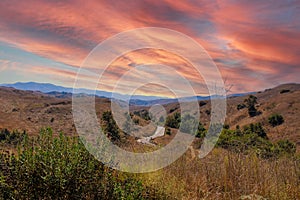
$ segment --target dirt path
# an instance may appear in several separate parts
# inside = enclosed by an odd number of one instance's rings
[[[137,140],[137,142],[139,142],[143,144],[156,145],[150,142],[150,141],[155,138],[159,137],[164,136],[165,128],[160,126],[157,126],[155,133],[151,136],[147,137],[143,137]]]

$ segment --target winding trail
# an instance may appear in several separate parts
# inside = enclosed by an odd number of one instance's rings
[[[143,137],[137,140],[137,142],[139,142],[143,144],[154,145],[156,145],[150,142],[150,141],[155,138],[159,137],[164,136],[165,128],[160,126],[157,126],[155,133],[151,136],[145,137]]]

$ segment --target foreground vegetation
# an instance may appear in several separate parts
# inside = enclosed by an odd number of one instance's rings
[[[285,153],[280,156],[263,157],[255,151],[260,148],[257,142],[256,148],[249,148],[247,152],[235,151],[223,145],[230,144],[231,148],[236,141],[243,141],[243,137],[247,138],[247,142],[252,140],[256,131],[255,141],[267,141],[266,137],[260,130],[259,125],[253,125],[241,130],[242,134],[237,131],[225,130],[218,145],[223,148],[217,148],[206,157],[200,160],[194,154],[198,154],[197,150],[191,149],[183,156],[171,165],[161,170],[152,173],[142,174],[131,174],[119,172],[108,168],[91,156],[77,137],[68,137],[61,134],[57,137],[53,137],[51,129],[42,130],[38,137],[29,137],[25,134],[15,134],[11,137],[6,133],[7,143],[12,139],[20,142],[15,147],[15,151],[11,152],[2,151],[0,155],[0,199],[239,199],[244,195],[259,195],[268,199],[300,199],[300,157],[294,156],[294,150],[290,153],[285,149],[290,149],[289,145],[282,144]]]
[[[153,190],[153,194],[149,193],[150,189],[146,190],[142,183],[128,174],[118,172],[106,167],[87,152],[84,146],[77,137],[67,137],[61,134],[57,137],[53,137],[51,129],[42,130],[38,137],[28,138],[26,135],[18,147],[18,152],[13,153],[5,152],[1,152],[0,157],[0,199],[134,199],[155,198],[155,190]]]

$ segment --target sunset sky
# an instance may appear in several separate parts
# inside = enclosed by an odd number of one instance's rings
[[[205,48],[219,69],[227,85],[232,85],[231,93],[256,91],[275,86],[283,83],[300,82],[300,1],[213,1],[174,1],[170,0],[148,1],[104,1],[92,0],[88,1],[80,0],[57,1],[29,0],[24,1],[2,0],[0,4],[0,83],[29,82],[27,81],[46,82],[69,87],[73,85],[77,71],[85,58],[93,48],[106,39],[118,33],[136,28],[149,27],[158,27],[171,29],[183,33],[192,38]],[[108,91],[112,89],[111,83],[117,80],[124,73],[135,65],[145,64],[154,58],[165,64],[175,68],[191,81],[195,81],[194,72],[191,66],[181,61],[176,56],[163,51],[155,50],[149,51],[132,52],[112,63],[112,69],[106,73],[106,81],[99,89]],[[131,84],[138,80],[132,77]]]

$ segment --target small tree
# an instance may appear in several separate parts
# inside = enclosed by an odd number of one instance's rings
[[[253,134],[253,133],[262,138],[267,139],[267,135],[262,125],[260,124],[262,123],[258,123],[252,124],[252,122],[249,126],[245,126],[243,132],[245,134]]]
[[[280,153],[284,153],[291,154],[291,155],[295,153],[296,151],[296,145],[288,140],[281,140],[277,142],[278,148]]]
[[[274,127],[280,125],[284,122],[283,116],[278,114],[275,114],[271,115],[268,119],[269,123]]]
[[[180,125],[181,119],[181,114],[178,112],[174,113],[174,114],[167,117],[166,122],[166,126],[173,128],[174,128],[178,129]]]
[[[133,124],[131,122],[131,115],[129,113],[125,113],[125,117],[126,119],[123,125],[123,132],[127,133],[125,134],[130,134],[132,132]]]
[[[253,117],[257,115],[257,113],[258,113],[256,108],[255,107],[256,103],[257,105],[257,97],[256,97],[252,95],[251,95],[246,99],[243,101],[245,102],[247,109],[248,107],[248,113],[250,117]]]
[[[240,110],[245,108],[246,106],[246,105],[242,103],[243,104],[238,104],[237,106],[237,110]]]
[[[201,122],[199,122],[198,127],[197,133],[196,136],[198,138],[204,138],[206,134],[206,130],[204,126],[203,126]]]
[[[110,111],[105,111],[102,115],[102,120],[104,123],[104,132],[112,141],[116,141],[120,140],[119,128],[118,127],[114,119],[113,120],[112,112]]]
[[[165,131],[166,131],[165,134],[170,135],[171,135],[171,129],[170,128],[166,128]]]

